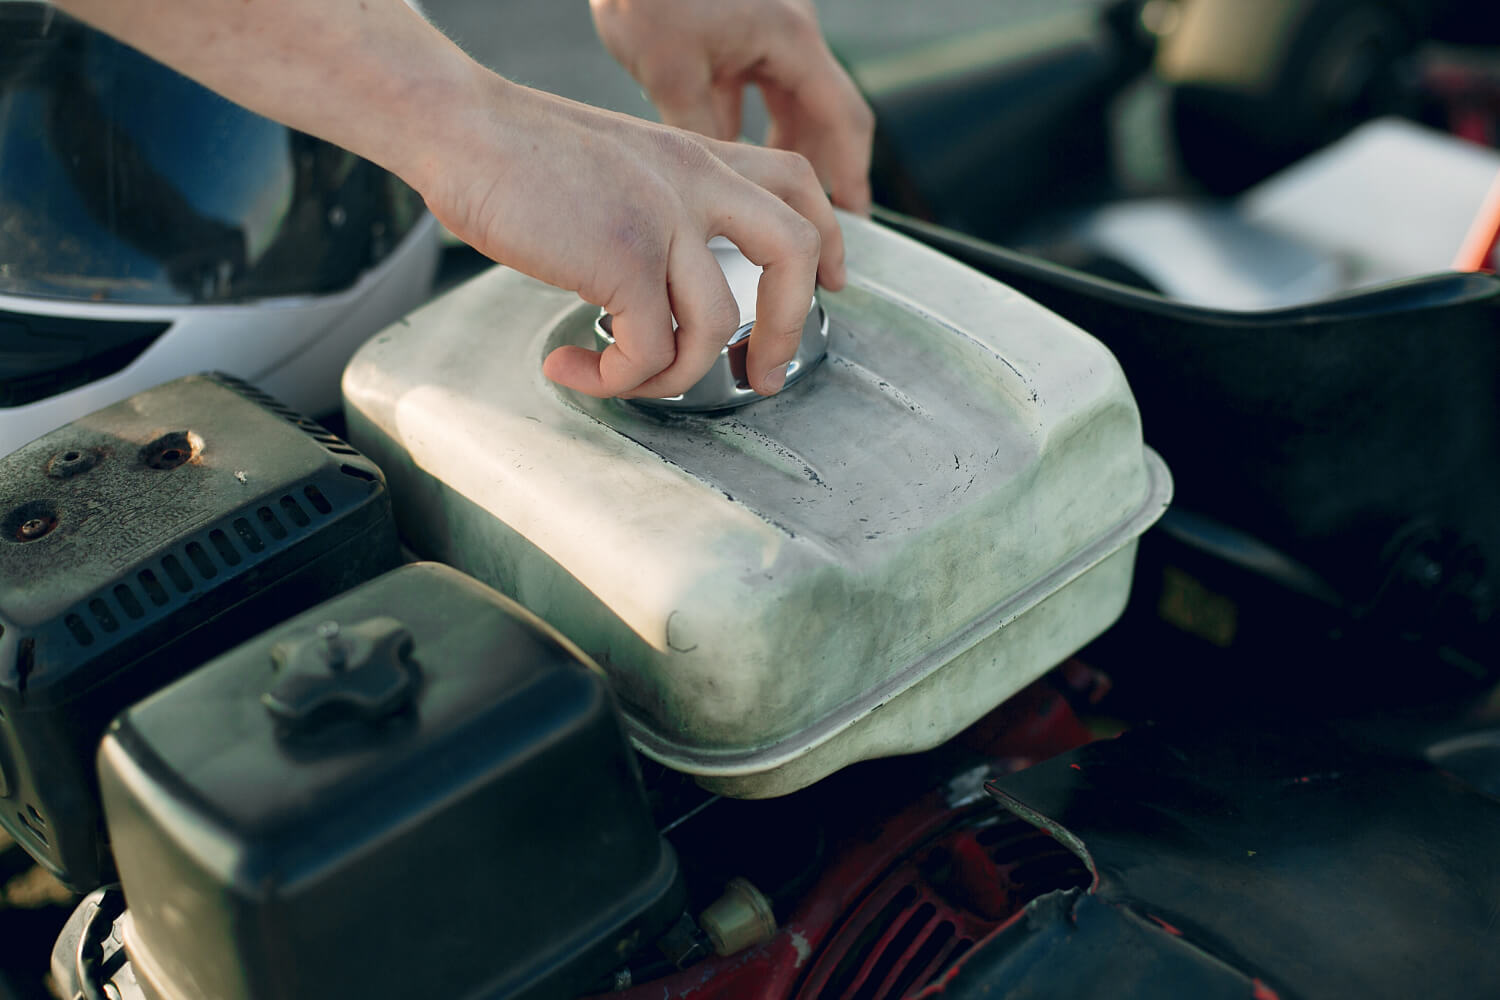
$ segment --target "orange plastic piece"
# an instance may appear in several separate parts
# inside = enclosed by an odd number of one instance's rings
[[[1500,177],[1498,175],[1474,221],[1454,264],[1454,269],[1461,271],[1495,271],[1495,251],[1500,239]]]

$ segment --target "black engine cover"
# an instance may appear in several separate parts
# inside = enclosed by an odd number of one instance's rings
[[[125,707],[272,623],[395,566],[400,555],[384,483],[378,468],[342,441],[241,382],[221,376],[192,376],[164,385],[80,419],[0,459],[0,824],[49,871],[75,890],[90,889],[110,877],[110,863],[93,766],[95,747],[109,720]]]
[[[674,854],[655,831],[633,755],[602,677],[575,648],[507,598],[447,567],[428,563],[402,567],[251,641],[125,712],[100,747],[100,781],[128,908],[124,946],[148,996],[168,998],[486,998],[578,995],[681,913],[682,896]]]

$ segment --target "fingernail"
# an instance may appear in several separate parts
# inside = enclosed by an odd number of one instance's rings
[[[773,394],[781,390],[785,383],[787,374],[788,366],[784,364],[770,371],[763,380],[762,394]]]

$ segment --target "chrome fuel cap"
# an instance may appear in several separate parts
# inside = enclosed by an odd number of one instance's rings
[[[672,397],[634,398],[629,403],[650,408],[703,412],[737,408],[763,398],[750,387],[746,370],[748,342],[754,327],[756,300],[761,268],[750,261],[727,238],[715,237],[708,245],[722,269],[739,309],[740,323],[706,375],[686,392]],[[810,304],[798,351],[788,366],[785,386],[790,386],[814,368],[826,356],[828,340],[828,319],[815,295]],[[614,343],[611,315],[602,311],[594,324],[596,345],[601,350]]]

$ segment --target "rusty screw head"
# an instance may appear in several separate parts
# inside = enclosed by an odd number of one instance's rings
[[[55,524],[54,520],[43,518],[31,518],[23,523],[18,530],[18,534],[21,540],[28,541],[42,537],[51,531]]]
[[[52,479],[66,479],[87,472],[96,466],[102,458],[102,449],[92,448],[70,447],[56,453],[49,460],[46,466],[46,474]]]

